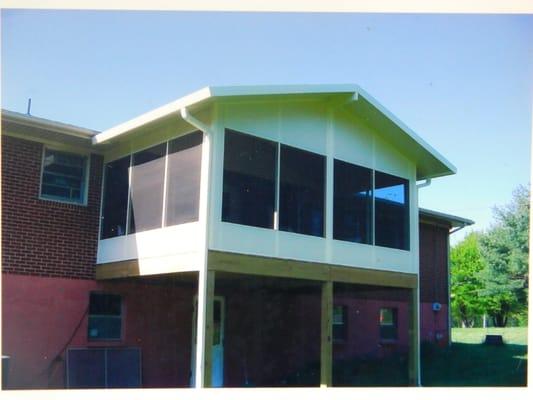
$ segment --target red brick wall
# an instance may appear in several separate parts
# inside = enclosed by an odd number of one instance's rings
[[[448,315],[449,311],[448,306],[448,253],[447,246],[449,233],[447,228],[430,224],[420,223],[420,298],[420,317],[421,341],[435,342],[442,344],[448,343],[449,339],[448,330]],[[441,309],[437,311],[432,310],[432,305],[436,302],[441,303]]]
[[[141,349],[143,387],[185,387],[189,385],[189,378],[192,336],[192,319],[193,297],[196,289],[193,285],[177,287],[170,284],[149,284],[142,280],[97,282],[93,280],[80,280],[31,276],[15,274],[2,274],[2,354],[10,356],[7,389],[30,389],[65,388],[66,349],[73,347],[137,347]],[[123,339],[115,341],[88,341],[87,333],[89,293],[95,290],[121,295],[124,303]]]
[[[2,270],[6,273],[74,278],[79,279],[93,279],[98,236],[102,158],[97,155],[91,155],[89,181],[88,202],[86,206],[69,204],[39,199],[42,154],[43,144],[2,135]]]
[[[448,232],[447,228],[421,223],[419,231],[420,249],[420,301],[430,303],[437,302],[444,304],[448,304],[448,282],[447,265],[448,261],[447,248]]]

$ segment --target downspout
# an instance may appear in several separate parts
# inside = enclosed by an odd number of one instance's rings
[[[416,296],[417,302],[416,301],[417,313],[417,336],[418,334],[417,343],[418,347],[417,352],[418,359],[417,362],[418,366],[417,377],[417,386],[422,386],[421,379],[421,371],[422,367],[421,362],[421,349],[420,345],[421,341],[420,334],[420,255],[420,247],[418,251],[418,262],[417,285],[417,292]],[[427,187],[431,185],[431,178],[427,178],[423,183],[416,184],[417,192],[417,202],[419,197],[418,194],[418,190]],[[419,213],[417,209],[417,220],[419,217]],[[420,238],[417,239],[420,240]]]
[[[416,185],[417,189],[419,189],[430,186],[432,181],[431,178],[429,178],[424,181],[426,182],[420,183]]]
[[[202,233],[204,238],[204,252],[203,263],[200,267],[198,273],[198,281],[196,343],[196,350],[195,371],[192,371],[195,377],[195,388],[203,388],[207,384],[204,381],[205,373],[204,369],[205,347],[206,340],[205,336],[206,328],[205,324],[207,285],[208,262],[209,206],[210,202],[211,148],[213,140],[213,133],[208,125],[198,120],[189,113],[186,107],[180,110],[181,117],[191,125],[203,132],[202,156],[201,167],[200,201],[199,210],[200,208],[199,220],[204,230]],[[206,382],[210,386],[212,382]]]

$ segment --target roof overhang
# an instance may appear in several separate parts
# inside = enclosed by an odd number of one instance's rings
[[[457,216],[423,208],[419,208],[419,212],[420,220],[427,222],[440,224],[449,226],[449,228],[463,228],[467,226],[473,225],[475,222],[472,220]]]
[[[98,132],[93,130],[29,115],[6,110],[1,110],[2,130],[3,133],[20,135],[30,139],[40,140],[63,143],[86,147],[91,147],[91,140]]]
[[[378,131],[381,136],[395,146],[402,153],[415,162],[417,173],[417,180],[439,177],[456,173],[456,169],[452,164],[370,95],[358,86],[351,84],[339,84],[337,85],[287,85],[207,87],[97,134],[92,137],[92,143],[96,145],[106,143],[123,136],[140,130],[170,117],[181,118],[180,111],[185,108],[195,108],[206,105],[217,99],[225,98],[302,95],[348,95],[349,100],[345,105],[353,113]]]

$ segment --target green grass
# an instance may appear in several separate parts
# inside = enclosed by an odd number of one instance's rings
[[[478,344],[483,342],[486,334],[498,335],[502,335],[505,343],[515,345],[527,345],[527,327],[513,328],[452,328],[452,342]]]
[[[467,328],[467,329],[452,329],[452,346],[445,348],[439,348],[432,346],[424,345],[422,349],[422,386],[525,386],[527,373],[527,328]],[[485,334],[502,334],[505,345],[501,346],[490,346],[483,344]]]

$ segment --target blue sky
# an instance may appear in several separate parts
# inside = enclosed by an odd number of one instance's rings
[[[420,192],[420,206],[467,217],[476,221],[475,229],[486,229],[491,223],[493,205],[507,204],[516,185],[529,183],[533,80],[533,15],[461,15],[245,13],[49,11],[2,10],[2,107],[25,113],[28,98],[32,97],[32,115],[102,130],[208,85],[328,83],[357,83],[458,167],[458,175],[436,179]]]

